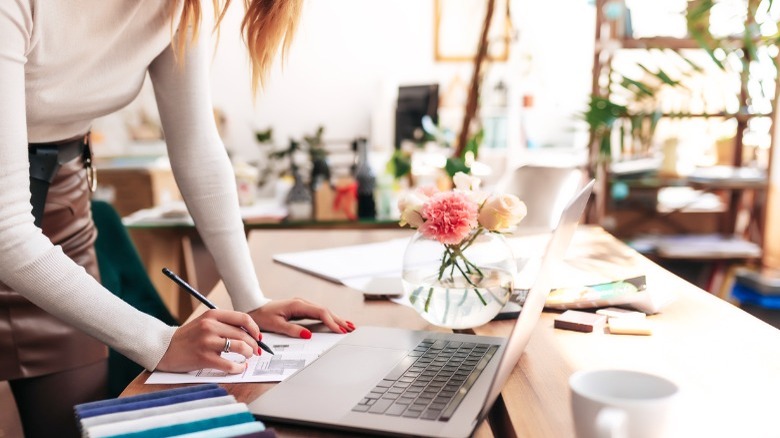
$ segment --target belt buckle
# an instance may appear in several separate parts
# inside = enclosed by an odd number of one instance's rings
[[[85,166],[87,174],[87,180],[90,192],[94,193],[97,188],[97,171],[95,167],[93,167],[90,160]]]
[[[95,192],[97,188],[97,172],[96,168],[92,164],[92,157],[90,135],[88,132],[83,139],[84,145],[83,159],[86,171],[86,175],[89,189],[91,193]]]

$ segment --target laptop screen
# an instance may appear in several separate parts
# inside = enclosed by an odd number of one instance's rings
[[[546,247],[537,276],[526,298],[499,363],[497,372],[494,377],[488,397],[479,418],[484,418],[488,410],[496,400],[511,372],[519,361],[522,354],[538,321],[551,288],[551,270],[556,263],[562,259],[575,231],[591,193],[595,180],[591,180],[588,184],[583,187],[564,209],[558,223]]]

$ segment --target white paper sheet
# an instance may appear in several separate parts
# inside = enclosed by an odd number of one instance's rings
[[[401,238],[387,241],[374,243],[339,247],[316,250],[277,254],[272,257],[275,261],[334,282],[345,284],[345,280],[362,277],[389,277],[394,276],[400,279],[404,254],[410,238]]]
[[[308,340],[267,333],[263,337],[263,341],[275,352],[274,356],[265,352],[261,355],[246,359],[241,355],[233,353],[223,353],[223,357],[240,362],[247,361],[248,365],[242,374],[229,374],[213,369],[203,369],[186,373],[175,373],[156,371],[147,379],[146,384],[217,383],[280,382],[298,370],[306,366],[340,340],[345,335],[330,333],[313,333],[312,338]]]

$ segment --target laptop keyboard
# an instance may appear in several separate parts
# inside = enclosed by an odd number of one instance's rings
[[[395,368],[352,409],[353,411],[409,418],[417,418],[436,421],[448,421],[497,350],[497,345],[426,339],[401,360]]]

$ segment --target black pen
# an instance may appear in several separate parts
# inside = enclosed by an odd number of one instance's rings
[[[217,309],[217,307],[203,295],[185,281],[179,277],[168,268],[163,268],[161,272],[168,277],[210,309]],[[275,354],[267,345],[260,341],[256,341],[261,349],[273,355]],[[239,327],[245,332],[249,334],[247,330],[243,327]]]

